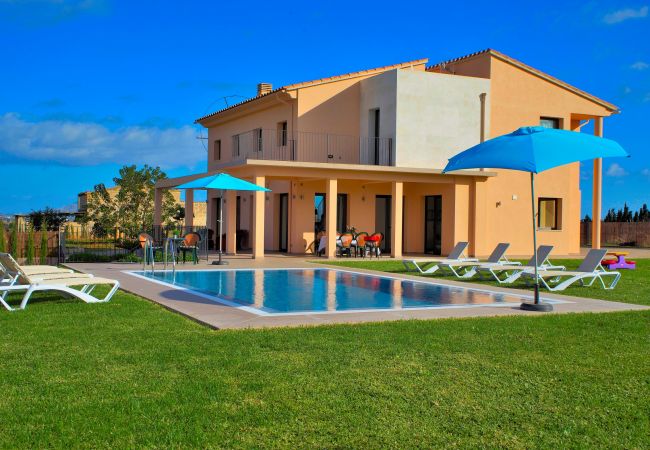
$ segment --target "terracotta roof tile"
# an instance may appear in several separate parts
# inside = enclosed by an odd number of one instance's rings
[[[254,101],[274,94],[278,92],[284,92],[330,82],[343,80],[371,74],[378,73],[396,69],[425,64],[429,61],[427,58],[415,60],[361,71],[353,72],[335,76],[314,80],[287,85],[275,89],[265,94],[247,99],[199,118],[195,120],[195,123],[199,123],[204,120],[215,116],[229,110]]]

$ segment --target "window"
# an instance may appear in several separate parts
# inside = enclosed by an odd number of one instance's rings
[[[380,109],[371,109],[369,112],[369,137],[370,149],[369,147],[370,154],[369,154],[372,164],[379,165],[381,160],[380,147]]]
[[[232,137],[233,141],[233,146],[232,153],[233,157],[239,157],[240,155],[240,135],[235,135]]]
[[[214,160],[221,160],[221,140],[215,140],[214,143],[214,149],[213,147],[214,152],[213,154]]]
[[[561,199],[555,198],[538,198],[538,228],[546,230],[557,230],[561,229],[561,223],[560,219],[561,215]]]
[[[261,128],[257,128],[259,129],[255,129],[253,134],[255,141],[255,148],[257,152],[262,152],[263,150],[263,133]]]
[[[541,117],[540,120],[540,126],[548,128],[559,129],[561,129],[561,120],[558,118],[545,117]]]
[[[278,146],[281,147],[285,147],[287,144],[287,121],[282,121],[284,122],[280,122],[277,124],[277,128]]]

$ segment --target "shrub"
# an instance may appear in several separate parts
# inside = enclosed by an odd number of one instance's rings
[[[40,258],[39,263],[42,265],[46,264],[47,260],[48,250],[48,244],[47,225],[45,220],[41,226],[41,233],[40,254]]]
[[[18,258],[18,242],[17,225],[14,221],[11,226],[10,235],[10,240],[9,247],[11,255],[15,258]]]
[[[5,252],[6,250],[6,244],[5,229],[4,224],[0,223],[0,252]]]
[[[33,265],[34,263],[35,252],[34,241],[34,227],[30,225],[28,232],[27,238],[26,255],[26,265]]]

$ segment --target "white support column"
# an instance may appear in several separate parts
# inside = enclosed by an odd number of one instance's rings
[[[391,240],[391,256],[394,258],[402,258],[402,245],[403,225],[402,221],[403,213],[403,182],[394,181],[392,184],[392,195]]]
[[[264,259],[264,239],[265,233],[264,229],[265,215],[265,197],[266,193],[262,191],[256,191],[253,196],[254,200],[253,216],[253,259]],[[259,186],[265,186],[265,176],[255,176],[253,182]]]
[[[601,227],[602,205],[602,159],[599,158],[594,160],[593,167],[593,184],[592,207],[592,248],[597,249],[601,248]],[[601,137],[603,137],[603,117],[596,117],[594,120],[594,135]]]
[[[337,179],[326,179],[326,225],[327,241],[326,256],[333,259],[336,255],[336,244],[337,232],[336,228],[337,210],[337,199],[338,195],[337,188]]]
[[[189,228],[193,227],[194,213],[194,189],[186,189],[185,192],[185,227]]]

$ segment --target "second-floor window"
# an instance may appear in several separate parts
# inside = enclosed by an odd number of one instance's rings
[[[254,143],[255,147],[254,147],[257,152],[262,152],[263,150],[263,132],[262,128],[259,128],[254,130],[253,134],[255,142]]]
[[[548,128],[559,129],[561,128],[561,119],[557,118],[547,117],[541,117],[540,120],[540,126]]]
[[[287,145],[287,136],[288,126],[287,121],[282,121],[284,122],[279,122],[277,125],[277,136],[278,146],[283,147]]]
[[[221,140],[215,140],[214,143],[214,149],[213,147],[214,153],[214,160],[221,160]]]

